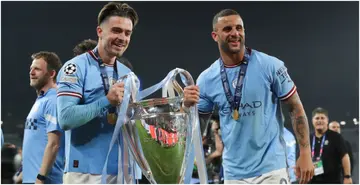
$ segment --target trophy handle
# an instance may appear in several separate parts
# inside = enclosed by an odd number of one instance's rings
[[[162,96],[165,97],[175,97],[174,89],[180,97],[183,97],[183,89],[179,84],[176,79],[175,79],[178,74],[180,74],[181,78],[182,81],[185,86],[192,85],[194,85],[194,81],[192,77],[189,72],[183,69],[177,68],[176,68],[171,78],[171,80],[164,85],[162,91]]]

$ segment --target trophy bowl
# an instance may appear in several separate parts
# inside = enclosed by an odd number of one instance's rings
[[[182,103],[182,96],[177,97],[148,99],[130,104],[128,109],[127,114],[130,119],[128,123],[123,125],[121,129],[133,157],[142,170],[143,173],[150,182],[154,184],[180,184],[184,182],[184,177],[186,165],[190,150],[190,145],[192,137],[190,118],[190,113],[184,112],[181,107]]]

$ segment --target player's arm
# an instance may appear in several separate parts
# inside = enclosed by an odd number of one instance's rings
[[[56,111],[56,104],[55,99],[52,99],[47,102],[45,106],[44,113],[44,118],[46,125],[46,130],[48,138],[48,140],[47,144],[45,148],[43,157],[39,172],[38,174],[46,177],[51,168],[52,168],[59,150],[60,144],[61,130],[57,122]],[[36,183],[43,183],[45,182],[37,178]]]
[[[48,136],[48,142],[45,149],[43,157],[42,162],[40,169],[39,174],[46,177],[51,168],[52,168],[59,150],[60,142],[61,132],[57,131],[54,131],[47,134]],[[37,185],[39,183],[44,183],[44,182],[38,179],[36,181]]]
[[[299,149],[300,153],[299,158],[296,164],[296,175],[300,178],[299,183],[306,183],[312,179],[314,171],[314,167],[311,160],[311,155],[309,139],[309,127],[307,118],[301,101],[297,92],[297,89],[294,83],[290,77],[285,66],[283,62],[273,57],[272,61],[267,63],[267,68],[270,72],[268,73],[271,84],[272,91],[277,95],[278,99],[288,106],[288,110],[290,114],[292,124],[295,135],[299,145]]]
[[[71,61],[66,63],[61,69],[57,78],[58,83],[58,87],[57,108],[59,125],[63,130],[67,130],[76,128],[81,126],[87,123],[91,120],[105,111],[111,105],[106,96],[103,97],[91,103],[87,104],[79,104],[83,97],[83,92],[85,77],[85,66],[84,62],[79,59],[79,61]]]
[[[111,106],[106,96],[104,96],[101,98],[89,104],[79,105],[80,99],[77,97],[69,96],[63,95],[65,96],[58,96],[57,101],[59,120],[60,127],[64,130],[67,130],[76,128],[81,126],[87,123],[102,113],[108,108]]]
[[[295,135],[299,145],[300,156],[303,153],[310,154],[309,129],[308,121],[301,101],[299,97],[297,92],[295,92],[291,97],[284,101],[284,103],[288,105],[292,124]]]

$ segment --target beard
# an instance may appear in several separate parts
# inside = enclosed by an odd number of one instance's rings
[[[241,52],[245,47],[245,39],[241,37],[238,40],[240,41],[240,45],[239,48],[231,48],[230,45],[230,39],[228,39],[220,41],[220,46],[223,51],[227,53],[234,54]]]
[[[44,76],[39,78],[35,81],[34,82],[30,82],[30,86],[37,90],[38,91],[42,89],[49,81],[50,79],[51,81],[49,74],[45,74]]]

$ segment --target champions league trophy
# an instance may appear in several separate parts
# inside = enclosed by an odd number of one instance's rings
[[[176,80],[176,75],[180,74],[182,81],[185,86],[190,85],[194,85],[194,81],[189,73],[182,69],[176,68],[169,73],[166,78],[159,83],[145,90],[138,92],[139,83],[137,78],[132,72],[125,77],[125,93],[122,104],[118,110],[118,119],[113,138],[120,137],[122,150],[119,152],[122,157],[122,167],[119,167],[119,172],[118,176],[123,176],[125,180],[119,182],[132,183],[135,181],[126,179],[134,179],[134,162],[135,160],[145,177],[153,184],[183,184],[187,170],[193,170],[193,160],[195,156],[201,184],[207,184],[207,178],[204,155],[202,148],[200,129],[197,109],[197,105],[184,111],[182,106],[183,98],[183,90]],[[161,87],[163,91],[163,98],[142,99],[160,89]],[[176,91],[178,96],[174,96]],[[191,178],[191,176],[185,178]]]

